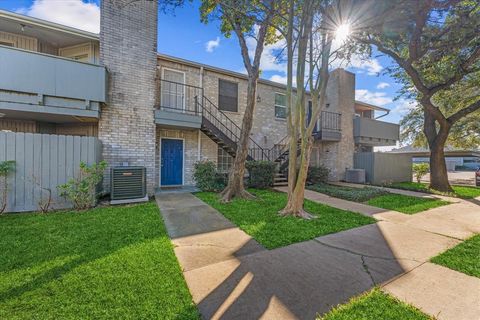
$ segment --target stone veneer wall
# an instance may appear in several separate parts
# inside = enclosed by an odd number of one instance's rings
[[[330,179],[336,181],[345,179],[345,168],[353,168],[354,143],[353,132],[354,104],[355,98],[355,75],[342,69],[336,69],[331,73],[327,89],[327,100],[330,107],[323,109],[327,111],[341,113],[341,140],[338,142],[316,142],[312,151],[311,164],[322,164],[330,168]]]
[[[147,188],[149,195],[154,192],[156,175],[155,164],[155,143],[156,131],[154,122],[155,84],[157,57],[157,1],[141,0],[137,1],[125,0],[102,0],[101,5],[100,55],[101,63],[106,66],[109,73],[109,97],[108,104],[102,108],[98,135],[103,144],[103,157],[111,166],[120,165],[126,162],[130,165],[147,167]],[[108,190],[109,178],[109,169],[105,181]]]

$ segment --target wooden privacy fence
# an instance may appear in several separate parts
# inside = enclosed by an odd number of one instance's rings
[[[412,167],[411,156],[402,154],[374,152],[360,152],[354,154],[354,169],[364,169],[365,171],[367,183],[378,185],[386,184],[394,182],[412,181]]]
[[[39,210],[39,202],[49,199],[46,189],[50,189],[52,193],[52,208],[66,208],[71,205],[58,195],[57,185],[66,183],[69,179],[78,176],[80,161],[90,164],[101,161],[101,144],[97,137],[89,137],[9,132],[0,132],[0,161],[11,160],[16,161],[15,170],[8,177],[8,185],[7,212],[34,211]]]

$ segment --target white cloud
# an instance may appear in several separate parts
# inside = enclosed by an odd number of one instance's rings
[[[275,82],[285,84],[287,83],[287,76],[284,76],[276,74],[277,75],[272,75],[269,80]]]
[[[401,116],[405,116],[410,110],[414,109],[417,105],[418,104],[414,101],[401,99],[397,101],[396,101],[394,106],[391,112],[394,114],[397,114]]]
[[[276,43],[265,45],[261,56],[260,63],[260,67],[262,71],[271,71],[278,72],[286,74],[287,66],[286,62],[284,62],[281,56],[279,60],[279,56],[286,44],[282,37],[281,40],[277,41]],[[250,57],[253,59],[255,52],[256,44],[256,40],[252,37],[247,37],[246,41]],[[255,25],[255,35],[258,31],[259,27]]]
[[[54,22],[76,28],[95,33],[99,33],[100,27],[100,9],[98,5],[94,3],[86,3],[81,0],[64,0],[60,1],[56,0],[34,0],[31,6],[17,10],[18,13]]]
[[[384,69],[376,58],[368,58],[368,59],[361,57],[357,55],[353,55],[348,65],[348,67],[366,71],[368,75],[376,75]]]
[[[217,36],[215,40],[211,40],[207,42],[206,41],[205,47],[207,52],[213,52],[220,44],[220,37]]]
[[[390,84],[385,82],[381,82],[375,87],[378,89],[384,89],[391,86],[390,85]]]
[[[392,102],[394,100],[390,97],[388,97],[386,93],[382,92],[372,92],[366,89],[358,89],[356,90],[355,91],[355,99],[364,102],[369,103],[374,105],[383,106]]]

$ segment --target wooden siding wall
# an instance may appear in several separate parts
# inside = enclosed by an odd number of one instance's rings
[[[0,42],[2,42],[13,43],[14,47],[27,50],[34,51],[38,51],[38,47],[37,40],[36,38],[28,37],[10,33],[6,32],[0,31]]]
[[[56,134],[65,135],[92,136],[98,136],[98,127],[97,123],[58,123],[60,124],[52,123],[39,122],[32,120],[4,119],[0,119],[0,131],[6,131],[30,133]]]
[[[412,177],[412,170],[411,157],[407,155],[376,152],[359,152],[354,154],[354,168],[359,169],[365,169],[366,173],[366,181],[371,184],[380,185],[388,184],[394,182],[398,182],[411,181]]]
[[[52,191],[53,201],[53,208],[67,208],[71,205],[58,195],[57,186],[66,182],[71,178],[78,176],[79,172],[79,166],[81,161],[91,164],[101,160],[101,142],[95,137],[86,137],[40,134],[4,132],[0,132],[0,161],[12,160],[16,162],[16,171],[8,176],[8,189],[7,212],[35,211],[39,208],[38,203],[47,199],[47,192],[41,188],[48,188]]]
[[[21,120],[9,119],[0,119],[0,130],[4,130],[8,131],[17,132],[34,133],[38,132],[37,130],[37,126],[36,121]]]

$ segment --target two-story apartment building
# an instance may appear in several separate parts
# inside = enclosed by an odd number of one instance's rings
[[[239,135],[246,99],[247,79],[243,74],[157,53],[157,2],[137,2],[104,0],[101,9],[101,31],[99,35],[5,11],[0,12],[0,129],[21,132],[97,136],[103,144],[103,157],[112,165],[138,165],[147,167],[147,182],[149,193],[160,187],[169,187],[195,184],[192,177],[195,162],[207,159],[216,162],[220,170],[227,171],[231,165]],[[343,180],[346,168],[353,168],[354,150],[371,151],[373,146],[394,145],[399,135],[398,125],[375,120],[375,111],[389,111],[355,100],[355,75],[342,69],[332,71],[328,87],[328,99],[315,128],[315,143],[312,155],[312,165],[323,164],[330,168],[332,180]],[[283,84],[261,79],[259,83],[253,127],[250,139],[249,159],[278,161],[280,168],[289,159],[285,147],[287,141],[285,88]]]

